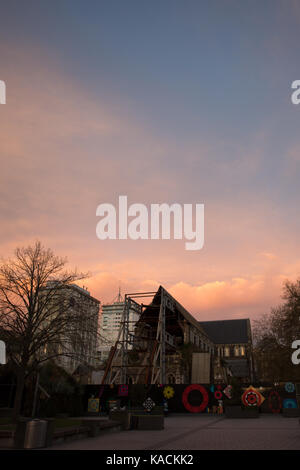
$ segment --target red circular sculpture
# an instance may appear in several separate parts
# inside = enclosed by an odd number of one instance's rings
[[[282,407],[282,403],[281,398],[279,394],[276,390],[274,390],[270,392],[268,399],[268,403],[269,407],[273,414],[274,413],[280,413],[280,411]],[[274,401],[276,402],[277,406],[274,406]]]
[[[204,410],[207,406],[209,401],[209,396],[207,390],[202,385],[198,385],[194,384],[196,385],[190,385],[187,387],[185,389],[182,396],[182,402],[184,406],[189,412],[194,413],[198,413],[204,411]],[[198,406],[194,406],[189,403],[188,398],[191,391],[192,391],[195,390],[199,391],[202,395],[203,399],[202,403]]]
[[[246,389],[242,395],[242,401],[245,406],[255,406],[259,407],[262,403],[264,399],[260,392],[251,386]]]
[[[221,400],[222,398],[222,392],[220,390],[216,390],[214,394],[214,396],[217,400]]]

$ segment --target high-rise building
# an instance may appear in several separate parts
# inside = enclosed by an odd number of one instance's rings
[[[74,373],[79,366],[93,366],[97,365],[97,343],[100,301],[91,296],[90,292],[85,288],[80,287],[75,284],[71,284],[63,287],[59,291],[59,297],[63,299],[64,313],[71,321],[66,323],[62,331],[59,332],[59,338],[50,345],[45,345],[45,348],[51,348],[54,353],[54,361],[70,373]],[[59,315],[59,310],[55,304],[50,302],[48,306],[50,313],[53,306],[54,311],[53,315]],[[52,288],[50,281],[44,289],[42,295],[47,295],[47,290]]]
[[[116,300],[111,303],[102,305],[102,312],[100,324],[100,333],[98,355],[100,363],[102,363],[106,361],[109,355],[112,346],[114,346],[117,340],[119,331],[121,325],[125,302],[121,295],[120,290]],[[134,332],[135,325],[139,318],[139,315],[136,310],[130,308],[129,313],[129,333],[133,334]]]

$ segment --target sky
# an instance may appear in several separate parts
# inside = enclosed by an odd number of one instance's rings
[[[154,290],[161,284],[199,320],[242,318],[256,319],[281,302],[283,282],[299,278],[300,258],[299,240],[300,106],[291,103],[291,83],[300,78],[300,2],[295,0],[234,1],[166,0],[88,0],[1,0],[0,79],[6,82],[6,105],[0,105],[0,255],[9,258],[17,246],[26,246],[38,240],[61,256],[67,256],[71,266],[90,274],[83,284],[103,303],[109,302],[117,295],[119,284],[123,293]],[[127,195],[129,203],[205,204],[205,242],[202,251],[185,251],[183,240],[99,240],[96,236],[96,207],[102,203],[117,204],[119,195]]]

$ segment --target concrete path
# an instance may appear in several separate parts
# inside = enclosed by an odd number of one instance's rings
[[[134,430],[112,433],[94,438],[90,438],[54,446],[48,449],[89,449],[116,450],[209,450],[300,450],[300,426],[298,418],[285,418],[280,415],[262,415],[257,419],[227,419],[222,417],[202,415],[173,415],[165,419],[165,429],[160,431],[142,431]]]

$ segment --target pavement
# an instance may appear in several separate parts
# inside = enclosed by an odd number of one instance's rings
[[[93,438],[89,438],[53,446],[47,450],[161,450],[300,450],[300,429],[299,418],[286,418],[281,415],[261,415],[256,419],[228,419],[222,416],[192,415],[172,415],[165,418],[165,430],[149,431],[132,430],[112,433]]]

